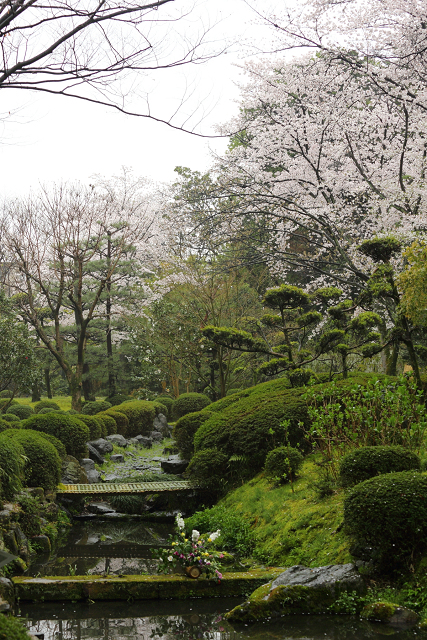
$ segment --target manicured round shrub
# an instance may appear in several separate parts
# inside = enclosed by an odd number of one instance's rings
[[[0,435],[0,480],[1,496],[9,500],[13,498],[14,494],[22,489],[22,481],[24,465],[24,451],[22,447],[18,442],[9,440],[11,439],[5,436],[3,431]]]
[[[67,414],[72,415],[80,415],[78,411],[74,409],[70,409],[66,411]]]
[[[0,640],[31,640],[32,636],[27,632],[22,622],[16,618],[10,617],[3,614],[0,617]]]
[[[82,407],[82,413],[88,415],[94,415],[100,412],[108,409],[112,406],[110,402],[104,401],[94,401],[92,402],[86,402]]]
[[[48,408],[53,409],[60,410],[60,406],[55,402],[51,400],[41,400],[34,405],[34,411],[35,413],[39,413],[42,409]]]
[[[35,415],[22,422],[22,428],[45,432],[49,433],[59,439],[65,446],[67,454],[80,458],[86,449],[86,444],[89,440],[89,428],[81,421],[76,417],[64,414],[52,413]]]
[[[59,439],[52,435],[44,432],[38,431],[37,433],[43,438],[45,439],[53,445],[57,451],[61,459],[65,457],[67,454],[65,446]]]
[[[2,416],[0,419],[0,432],[2,432],[14,426],[12,425],[17,423],[12,423],[9,421],[3,419],[3,418],[5,414],[2,414]],[[18,427],[21,425],[17,425]],[[19,423],[19,418],[18,421]]]
[[[344,522],[346,532],[352,536],[359,548],[373,547],[375,561],[384,568],[391,568],[410,562],[427,549],[427,477],[417,471],[404,471],[406,472],[389,473],[371,478],[353,487],[346,496],[344,502]]]
[[[115,422],[115,427],[113,433],[115,434],[117,433],[126,436],[128,431],[129,424],[129,420],[127,416],[123,413],[114,409],[107,409],[107,411],[103,412],[102,411],[102,415],[107,415],[113,418]],[[123,405],[119,405],[120,407]]]
[[[6,414],[16,415],[20,420],[24,420],[28,418],[35,413],[32,407],[28,405],[18,405],[20,404],[9,407],[6,412]]]
[[[212,414],[206,410],[207,411],[190,413],[180,418],[176,423],[173,430],[173,436],[176,442],[179,452],[183,458],[189,460],[194,452],[194,436],[199,428]]]
[[[175,401],[171,396],[161,395],[156,398],[156,400],[166,407],[167,411],[167,413],[165,414],[168,419],[171,419],[173,411],[172,412],[173,405]]]
[[[9,398],[13,397],[13,395],[12,391],[5,389],[0,392],[0,398]]]
[[[204,394],[203,394],[193,392],[181,394],[174,402],[173,407],[173,418],[177,420],[181,417],[189,413],[200,411],[209,405],[211,402],[210,398]]]
[[[24,477],[25,485],[31,487],[41,487],[46,490],[51,490],[56,488],[60,479],[61,469],[61,459],[54,445],[40,435],[38,432],[27,429],[10,429],[2,434],[3,438],[7,437],[20,444],[23,448],[26,459],[24,470]]]
[[[100,420],[96,417],[91,415],[79,414],[78,419],[88,426],[90,435],[90,440],[96,440],[102,436],[102,429]]]
[[[341,461],[339,473],[341,483],[343,487],[351,487],[372,477],[383,474],[411,470],[420,470],[421,466],[420,458],[416,454],[401,446],[370,446],[356,449],[347,454]]]
[[[303,461],[303,455],[296,449],[289,446],[281,446],[270,451],[267,455],[264,469],[266,477],[275,480],[279,483],[283,483],[290,480],[294,480]]]
[[[115,395],[108,397],[105,399],[111,406],[115,406],[124,403],[124,402],[132,400],[131,396],[130,396],[123,394],[115,394]]]
[[[17,415],[9,413],[7,413],[1,415],[1,420],[9,423],[14,422],[18,422],[21,420],[20,419]]]
[[[117,433],[117,427],[116,422],[113,416],[106,414],[108,413],[100,412],[102,413],[96,414],[96,418],[101,421],[102,427],[102,437],[106,437],[107,435],[111,435]]]
[[[37,413],[40,414],[45,414],[54,412],[55,413],[59,413],[57,412],[61,411],[53,408],[45,407],[47,408],[43,408]]]
[[[5,409],[6,406],[8,408],[14,405],[18,405],[19,404],[17,400],[14,399],[10,400],[10,398],[4,398],[0,399],[0,411],[6,410]]]
[[[128,427],[127,434],[130,438],[140,434],[147,435],[153,430],[153,421],[156,415],[166,411],[166,408],[162,404],[155,402],[139,400],[123,403],[114,407],[114,411],[117,411],[127,416],[129,422]],[[112,416],[111,410],[110,409],[107,413]]]
[[[186,477],[192,482],[203,488],[207,489],[215,493],[220,493],[224,490],[226,482],[228,459],[226,455],[215,449],[205,449],[196,453],[191,460],[189,465],[185,473]]]

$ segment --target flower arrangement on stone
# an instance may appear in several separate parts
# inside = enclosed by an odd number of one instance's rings
[[[179,512],[175,519],[177,531],[175,536],[169,535],[170,547],[161,549],[152,549],[153,556],[159,558],[159,564],[158,569],[159,573],[168,573],[173,569],[177,567],[181,567],[192,577],[197,577],[202,573],[208,577],[215,577],[219,582],[222,578],[218,557],[215,556],[210,546],[220,535],[220,530],[203,536],[198,531],[194,529],[189,537],[186,537],[185,528],[185,524],[181,514]],[[195,573],[189,573],[187,569],[193,569]]]

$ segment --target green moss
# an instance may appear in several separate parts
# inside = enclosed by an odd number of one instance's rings
[[[0,640],[29,640],[33,637],[28,634],[22,622],[16,618],[10,617],[5,616],[3,613],[0,617]]]
[[[361,612],[360,617],[367,620],[374,621],[385,622],[391,618],[394,614],[399,605],[387,602],[377,602],[366,605]]]

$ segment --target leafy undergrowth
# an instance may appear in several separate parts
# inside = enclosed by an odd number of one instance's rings
[[[343,519],[343,501],[344,495],[342,491],[321,500],[317,499],[313,485],[318,479],[318,470],[312,457],[308,457],[303,465],[299,477],[293,484],[293,493],[291,485],[274,486],[260,474],[255,478],[231,492],[213,508],[196,514],[188,522],[189,526],[203,529],[208,520],[210,529],[221,528],[221,524],[227,520],[227,514],[232,515],[236,522],[242,521],[249,524],[254,540],[253,557],[263,563],[278,566],[289,566],[300,564],[311,567],[351,562],[349,551],[350,542],[341,530]]]

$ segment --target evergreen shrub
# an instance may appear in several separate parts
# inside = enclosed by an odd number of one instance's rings
[[[8,410],[4,408],[6,407],[8,408],[14,405],[18,405],[19,404],[17,400],[14,399],[10,400],[10,398],[4,398],[0,399],[0,411]]]
[[[55,413],[59,413],[57,412],[61,411],[53,408],[45,407],[47,408],[43,408],[37,413],[40,414],[45,414],[54,412]]]
[[[164,414],[168,419],[172,419],[173,410],[172,410],[175,400],[170,396],[162,395],[160,395],[155,399],[164,406],[165,406],[167,410],[165,414]]]
[[[5,389],[0,392],[0,398],[12,398],[13,396],[13,395],[12,391]]]
[[[20,420],[24,420],[28,418],[35,413],[32,407],[28,405],[18,405],[20,404],[9,407],[5,414],[11,414],[17,416]]]
[[[1,415],[1,420],[4,421],[9,422],[7,423],[15,422],[15,423],[20,421],[20,419],[17,415],[9,413],[7,413]]]
[[[24,475],[25,485],[31,487],[41,487],[46,490],[51,490],[56,488],[60,479],[61,469],[61,460],[57,450],[54,445],[40,435],[38,432],[27,429],[10,429],[2,434],[3,438],[7,437],[21,445],[24,451],[26,459],[24,470]]]
[[[147,435],[153,430],[153,421],[156,415],[167,411],[165,407],[160,403],[150,401],[138,400],[130,402],[126,402],[119,405],[115,406],[114,410],[123,414],[127,417],[129,422],[127,434],[130,438],[140,434]]]
[[[24,451],[22,447],[18,442],[9,440],[10,438],[3,436],[4,432],[0,434],[0,485],[2,497],[11,500],[14,494],[22,489],[22,481],[24,465]]]
[[[129,423],[129,419],[125,414],[120,411],[111,408],[101,413],[103,416],[106,415],[114,419],[115,423],[114,429],[112,433],[115,434],[117,433],[126,436],[128,432]]]
[[[94,440],[99,439],[102,435],[102,429],[101,422],[97,416],[88,415],[82,414],[78,414],[78,419],[88,426],[90,435],[90,440]]]
[[[74,409],[70,409],[66,411],[67,414],[72,415],[80,415],[78,411]]]
[[[192,392],[182,394],[173,402],[173,417],[176,421],[181,417],[189,413],[200,411],[212,403],[211,402],[210,398],[204,394]]]
[[[64,414],[50,413],[49,414],[35,415],[22,422],[22,429],[31,429],[51,434],[60,440],[65,446],[67,454],[78,458],[82,457],[86,448],[86,443],[89,439],[89,428],[81,421],[76,417]]]
[[[39,413],[42,409],[48,408],[58,410],[60,410],[60,406],[55,402],[52,400],[41,400],[34,405],[34,411],[35,413]]]
[[[116,420],[111,416],[106,413],[102,412],[97,414],[96,413],[96,418],[100,421],[102,426],[102,437],[106,437],[107,435],[111,435],[117,433],[116,428],[117,430]]]
[[[0,640],[30,640],[33,636],[29,635],[22,622],[16,618],[7,616],[3,614],[0,617]]]
[[[54,446],[58,453],[61,459],[64,458],[67,454],[65,446],[59,439],[52,435],[44,432],[38,431],[37,433],[43,438],[49,442]]]
[[[363,447],[354,450],[343,457],[340,463],[339,472],[340,482],[343,487],[351,487],[372,477],[383,474],[412,470],[420,470],[421,466],[421,462],[419,456],[401,446],[383,445],[385,446],[375,446]]]
[[[186,530],[190,532],[194,529],[198,530],[203,534],[212,532],[220,529],[221,535],[218,541],[221,550],[228,551],[246,557],[250,556],[255,546],[256,540],[252,525],[239,514],[235,513],[233,509],[225,507],[223,504],[218,504],[210,508],[195,512],[190,518],[185,519]]]
[[[188,479],[199,486],[208,490],[215,494],[218,494],[225,490],[227,473],[228,457],[223,453],[215,449],[204,449],[194,454],[186,471],[185,475]]]
[[[16,429],[20,427],[20,424],[15,423],[11,423],[12,422],[3,419],[3,418],[4,413],[0,419],[0,432],[2,432],[13,427],[14,424],[16,425]]]
[[[180,454],[185,459],[189,460],[194,452],[194,435],[202,424],[212,415],[208,410],[207,410],[187,414],[179,419],[176,423],[173,429],[173,436]]]
[[[123,394],[116,394],[114,395],[106,398],[105,400],[110,403],[111,406],[115,406],[127,401],[132,400],[131,396],[130,396]]]
[[[303,455],[296,449],[289,446],[281,446],[270,451],[267,455],[264,469],[266,477],[275,480],[279,483],[283,483],[290,480],[294,480],[303,461]]]
[[[408,565],[414,561],[419,554],[427,549],[427,477],[414,470],[394,473],[388,473],[371,478],[353,487],[346,496],[344,502],[344,523],[346,532],[352,536],[356,543],[356,548],[373,548],[374,552],[373,560],[382,568],[387,569]]]
[[[94,415],[100,412],[108,409],[112,406],[110,402],[104,401],[94,401],[92,402],[85,402],[82,408],[82,413],[88,415]]]

